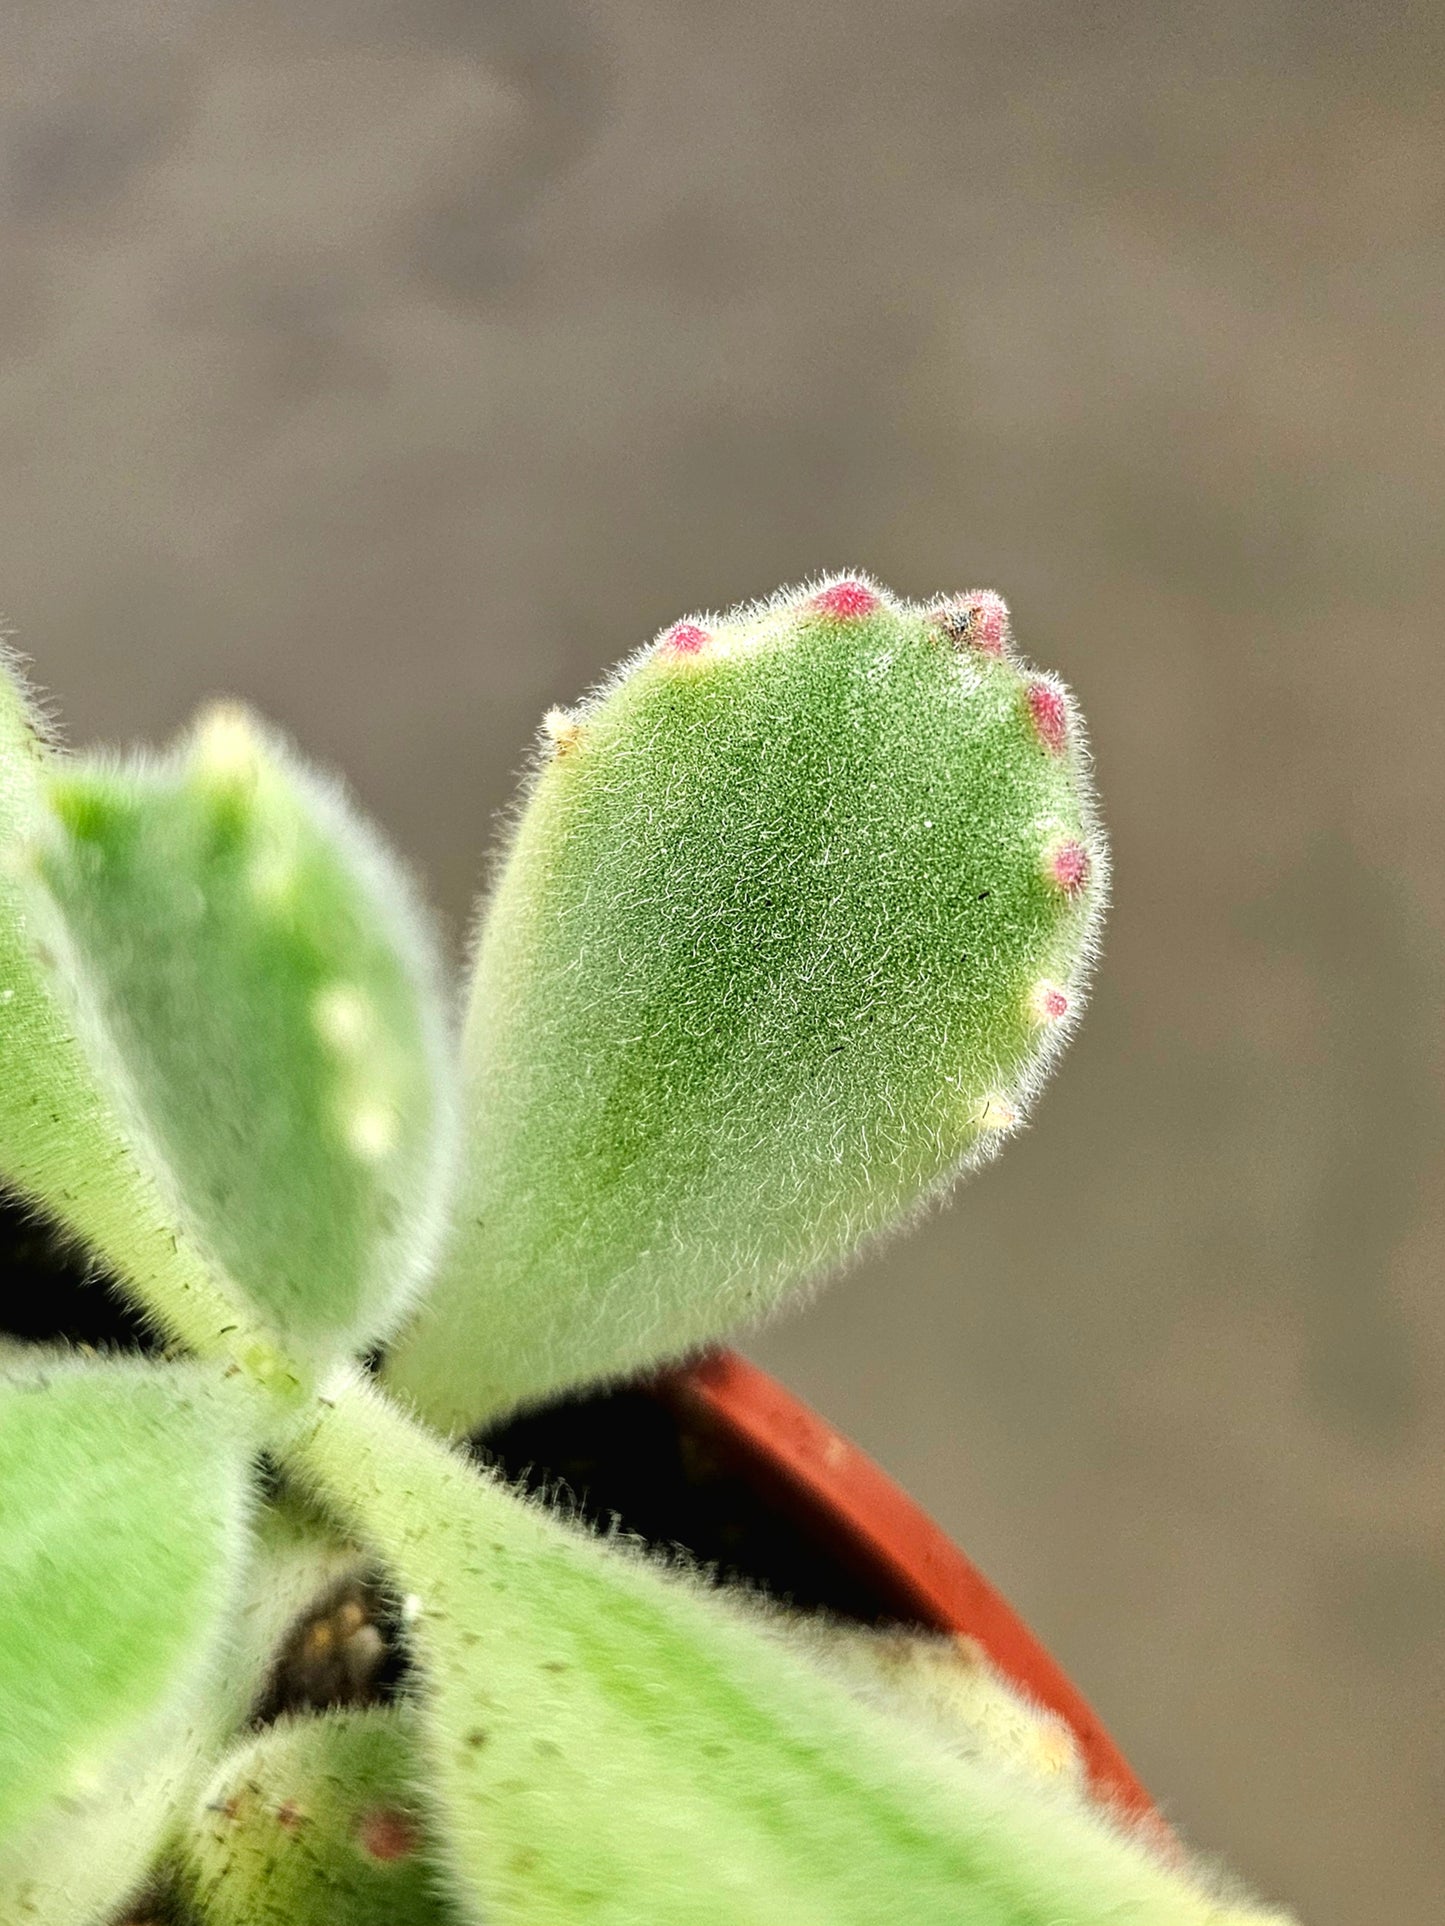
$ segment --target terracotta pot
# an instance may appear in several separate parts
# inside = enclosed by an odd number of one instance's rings
[[[688,1430],[701,1435],[764,1500],[784,1514],[795,1529],[820,1543],[877,1597],[881,1614],[976,1641],[999,1670],[1038,1703],[1061,1716],[1076,1734],[1093,1789],[1101,1799],[1163,1831],[1164,1822],[1112,1738],[1078,1689],[999,1593],[949,1538],[876,1464],[768,1374],[732,1351],[719,1349],[694,1363],[651,1379],[649,1388]]]

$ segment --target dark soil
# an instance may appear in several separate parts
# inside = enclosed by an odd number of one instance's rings
[[[558,1494],[588,1520],[633,1534],[655,1548],[676,1550],[690,1560],[715,1569],[720,1579],[757,1586],[802,1608],[823,1608],[871,1621],[881,1614],[877,1597],[843,1568],[829,1548],[758,1492],[744,1465],[721,1441],[683,1427],[672,1410],[642,1389],[624,1389],[568,1400],[508,1424],[477,1441],[482,1455],[530,1489]]]

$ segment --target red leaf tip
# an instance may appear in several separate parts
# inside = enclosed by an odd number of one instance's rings
[[[857,620],[872,614],[880,605],[880,600],[876,593],[863,582],[851,578],[833,583],[812,597],[811,606],[814,611],[836,620]]]
[[[1062,753],[1066,745],[1068,730],[1067,704],[1057,688],[1045,681],[1035,681],[1029,685],[1027,692],[1027,705],[1036,733],[1046,749],[1055,754]]]

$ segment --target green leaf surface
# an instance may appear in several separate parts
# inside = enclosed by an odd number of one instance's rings
[[[57,760],[43,737],[23,685],[8,660],[0,656],[0,1183],[41,1203],[54,1219],[101,1253],[138,1300],[163,1320],[169,1332],[200,1351],[266,1349],[260,1333],[243,1330],[244,1312],[218,1285],[160,1186],[145,1132],[127,1128],[117,1113],[109,1056],[87,1054],[77,1039],[74,1012],[56,996],[54,959],[36,930],[27,855],[47,818],[43,787]]]
[[[882,1714],[871,1713],[696,1587],[565,1527],[478,1473],[359,1387],[345,1392],[296,1455],[299,1466],[368,1536],[405,1592],[410,1641],[424,1673],[420,1705],[450,1861],[488,1926],[898,1926],[1219,1926],[1264,1918],[1218,1901],[1182,1867],[1170,1867],[1069,1795],[1014,1767],[958,1758]]]
[[[244,1553],[246,1440],[235,1402],[196,1368],[119,1364],[24,1366],[11,1360],[0,1383],[0,1839],[10,1843],[52,1803],[85,1799],[142,1727],[165,1715],[209,1665]]]
[[[37,866],[54,913],[48,931],[56,978],[67,986],[83,1039],[126,1098],[127,1121],[168,1172],[175,1209],[220,1273],[298,1351],[328,1354],[369,1344],[390,1327],[426,1270],[441,1228],[451,1156],[450,1057],[439,967],[427,930],[399,870],[341,800],[234,710],[221,709],[164,763],[74,764],[47,781],[52,827],[39,846]]]
[[[1093,813],[1079,719],[1060,685],[1027,672],[1006,650],[989,597],[934,610],[900,604],[855,581],[669,633],[570,716],[556,718],[482,927],[467,1033],[471,1133],[457,1238],[419,1321],[390,1362],[390,1381],[437,1421],[457,1430],[570,1382],[622,1374],[764,1313],[789,1291],[903,1219],[1008,1136],[1078,1012],[1102,897],[1106,851]]]
[[[375,1708],[286,1719],[239,1744],[211,1778],[181,1847],[182,1885],[188,1903],[208,1926],[450,1926],[463,1918],[445,1899],[416,1796],[417,1760],[412,1718],[407,1708]]]
[[[189,1808],[216,1752],[209,1717],[206,1678],[160,1713],[132,1730],[124,1744],[75,1792],[49,1807],[17,1836],[0,1839],[0,1919],[8,1926],[113,1926],[123,1904],[149,1883],[169,1835]]]
[[[758,1614],[761,1629],[865,1702],[884,1710],[961,1756],[1003,1762],[1089,1797],[1083,1757],[1068,1722],[1025,1697],[991,1662],[974,1639],[894,1625],[872,1626],[824,1615],[768,1608]]]

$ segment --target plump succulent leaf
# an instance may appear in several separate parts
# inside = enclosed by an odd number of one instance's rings
[[[490,1926],[893,1926],[1113,1926],[1127,1918],[1157,1926],[1218,1926],[1260,1917],[1222,1906],[1184,1870],[1167,1866],[1081,1803],[1020,1771],[954,1757],[919,1733],[865,1708],[699,1590],[569,1529],[486,1478],[359,1386],[345,1391],[297,1450],[297,1463],[368,1535],[406,1594],[411,1641],[424,1677],[419,1705],[445,1848],[459,1882]]]
[[[367,1345],[390,1327],[428,1266],[443,1218],[451,1146],[450,1053],[434,948],[399,870],[337,796],[233,709],[217,710],[164,763],[73,763],[46,779],[50,826],[36,847],[36,914],[85,1043],[122,1099],[129,1128],[169,1177],[172,1207],[235,1293],[299,1352],[327,1354]]]
[[[557,718],[482,927],[468,1025],[470,1141],[459,1233],[419,1323],[392,1359],[391,1380],[433,1418],[456,1428],[572,1381],[623,1373],[764,1312],[791,1288],[895,1223],[998,1145],[1019,1117],[1078,1009],[1102,895],[1105,860],[1076,713],[1059,684],[1027,672],[1008,652],[998,598],[978,595],[932,609],[897,604],[862,582],[842,581],[707,625],[679,624],[572,715]]]
[[[0,1765],[0,1840],[11,1846],[56,1803],[83,1800],[135,1746],[138,1731],[168,1717],[209,1668],[245,1551],[247,1442],[240,1414],[222,1389],[194,1368],[120,1364],[22,1366],[11,1361],[0,1379]]]
[[[897,1626],[873,1627],[810,1613],[770,1610],[760,1615],[761,1629],[867,1703],[889,1712],[964,1757],[1006,1762],[1047,1782],[1069,1786],[1088,1797],[1083,1758],[1074,1735],[1062,1717],[1034,1703],[1008,1681],[973,1640]]]
[[[375,1708],[285,1719],[242,1742],[224,1761],[206,1788],[180,1850],[182,1891],[190,1907],[209,1926],[462,1926],[462,1916],[444,1898],[417,1797],[415,1742],[408,1708]]]
[[[188,1811],[213,1757],[206,1683],[203,1679],[162,1713],[133,1730],[124,1746],[80,1790],[49,1808],[17,1837],[0,1840],[0,1919],[12,1926],[108,1926],[131,1915],[120,1910],[150,1879],[166,1839]]]
[[[33,907],[22,881],[25,857],[46,819],[44,784],[55,763],[23,686],[10,664],[0,657],[0,1183],[42,1204],[54,1219],[98,1251],[137,1299],[160,1317],[170,1334],[206,1353],[222,1348],[224,1332],[233,1349],[266,1350],[261,1333],[244,1331],[242,1311],[218,1286],[158,1184],[154,1164],[118,1115],[104,1057],[99,1063],[79,1045],[73,1013],[57,998],[52,963],[34,927]]]
[[[337,1537],[313,1508],[283,1491],[256,1513],[244,1568],[222,1631],[201,1673],[183,1680],[160,1713],[129,1731],[124,1742],[64,1800],[52,1804],[17,1836],[0,1840],[0,1920],[31,1926],[108,1926],[139,1888],[152,1885],[163,1845],[190,1821],[205,1784],[261,1699],[284,1635],[300,1613],[361,1564],[360,1553]],[[0,1376],[9,1368],[30,1375],[64,1361],[60,1354],[35,1347],[0,1348]],[[133,1916],[149,1921],[152,1911],[143,1905]]]

